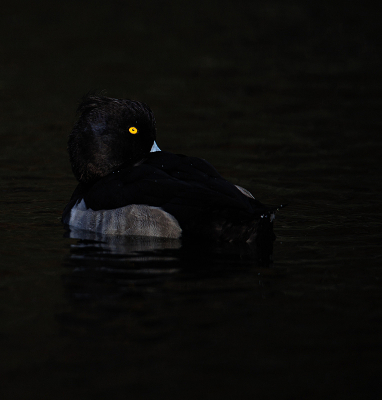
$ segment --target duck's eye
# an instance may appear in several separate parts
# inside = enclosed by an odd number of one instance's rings
[[[138,133],[138,129],[135,127],[130,127],[129,130],[130,133],[133,134],[137,134]]]

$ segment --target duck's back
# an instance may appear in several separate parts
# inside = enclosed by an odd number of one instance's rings
[[[272,229],[272,210],[251,197],[221,177],[212,165],[202,159],[164,152],[151,153],[143,160],[134,166],[121,167],[93,184],[79,184],[63,214],[63,222],[70,224],[75,223],[71,217],[71,210],[81,203],[84,210],[90,209],[94,214],[91,218],[100,219],[106,215],[110,216],[115,210],[123,209],[132,205],[140,205],[145,206],[145,210],[155,211],[155,216],[150,214],[147,218],[158,218],[157,213],[163,211],[168,219],[167,224],[173,218],[173,223],[178,225],[182,236],[194,236],[212,239],[249,241],[254,239],[260,232],[270,234]]]

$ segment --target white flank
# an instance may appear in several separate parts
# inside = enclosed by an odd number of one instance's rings
[[[158,207],[153,207],[145,205],[137,205],[135,204],[111,210],[103,210],[95,211],[87,208],[84,199],[72,208],[70,216],[69,225],[79,229],[83,230],[108,234],[144,236],[171,238],[180,238],[182,230],[179,225],[176,219],[170,214]]]

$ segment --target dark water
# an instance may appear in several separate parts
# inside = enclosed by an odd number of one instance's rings
[[[381,209],[381,127],[382,85],[380,54],[380,10],[348,2],[235,2],[110,2],[102,4],[69,1],[62,4],[18,1],[8,5],[1,15],[0,102],[1,106],[0,193],[1,399],[247,398],[276,399],[379,398],[381,391],[382,322]],[[274,249],[225,246],[213,249],[175,241],[118,239],[104,243],[98,238],[68,238],[60,222],[61,213],[75,186],[66,154],[66,139],[72,125],[78,98],[91,89],[106,89],[108,95],[135,98],[148,102],[157,116],[159,146],[167,150],[207,158],[226,178],[252,191],[256,197],[269,204],[289,203],[276,219]],[[272,265],[266,264],[272,250]]]

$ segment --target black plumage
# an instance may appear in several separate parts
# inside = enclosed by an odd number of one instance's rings
[[[113,210],[133,204],[139,204],[158,207],[175,217],[181,228],[183,237],[189,236],[213,240],[236,241],[253,241],[257,236],[272,238],[272,221],[275,210],[265,206],[240,190],[236,186],[222,178],[212,165],[201,159],[162,151],[150,152],[156,136],[155,123],[150,109],[145,105],[137,107],[137,103],[92,96],[93,100],[88,98],[83,102],[89,106],[81,106],[82,114],[69,139],[69,150],[74,174],[80,182],[63,214],[63,222],[68,224],[72,207],[84,200],[87,208],[97,211],[104,210]],[[92,162],[86,161],[86,155],[89,151],[105,153],[91,156]],[[137,126],[138,133],[133,135],[128,133],[129,126]],[[109,140],[108,146],[99,146],[99,142],[105,143],[104,137]],[[92,160],[100,160],[98,167]],[[87,165],[92,164],[90,173]]]

